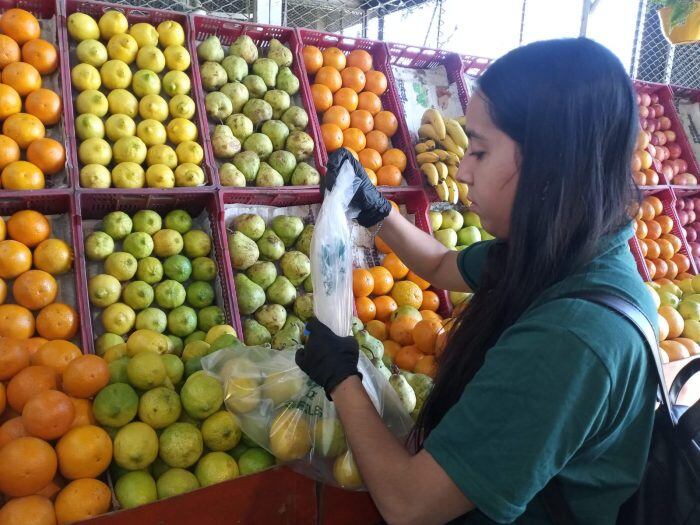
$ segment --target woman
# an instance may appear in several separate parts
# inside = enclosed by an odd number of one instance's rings
[[[476,292],[471,303],[451,331],[432,392],[420,414],[409,451],[388,432],[363,389],[357,368],[358,348],[353,338],[339,338],[317,321],[311,322],[308,346],[296,356],[299,364],[333,399],[363,479],[380,512],[389,524],[476,523],[553,523],[538,494],[553,478],[578,524],[614,524],[620,505],[633,493],[640,480],[647,455],[653,419],[655,383],[647,364],[644,342],[631,323],[605,307],[568,296],[584,290],[606,290],[627,299],[653,320],[656,310],[638,274],[626,242],[632,235],[630,212],[637,196],[629,166],[638,131],[636,102],[631,83],[619,61],[603,47],[587,39],[538,42],[515,50],[495,62],[485,73],[466,113],[470,147],[459,168],[458,179],[469,185],[473,209],[496,240],[474,244],[460,253],[449,251],[430,236],[419,231],[389,205],[355,162],[358,187],[353,203],[361,211],[357,221],[366,227],[381,223],[381,235],[408,267],[438,288]],[[332,184],[339,165],[349,155],[344,152],[330,156],[328,184]]]

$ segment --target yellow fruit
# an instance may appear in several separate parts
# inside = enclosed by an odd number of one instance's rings
[[[67,29],[72,38],[79,41],[90,39],[99,40],[100,36],[100,30],[96,21],[90,16],[86,14],[77,12],[70,15],[67,20]]]
[[[399,307],[407,305],[419,309],[423,300],[423,293],[419,286],[411,281],[397,281],[394,285],[391,291],[391,296],[396,302]]]

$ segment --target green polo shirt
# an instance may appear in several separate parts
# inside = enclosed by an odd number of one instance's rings
[[[643,339],[630,322],[606,308],[583,300],[559,298],[580,290],[602,289],[621,295],[639,307],[651,319],[656,319],[656,308],[639,275],[627,244],[633,230],[626,228],[602,240],[599,256],[584,268],[546,290],[502,336],[488,352],[484,364],[460,398],[426,440],[425,448],[477,509],[454,523],[551,523],[537,494],[555,475],[579,524],[614,524],[620,505],[633,493],[641,478],[649,447],[654,413],[655,381]],[[483,241],[464,250],[457,259],[465,281],[476,291],[488,250],[494,241]]]

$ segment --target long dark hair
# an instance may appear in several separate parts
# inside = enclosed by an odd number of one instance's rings
[[[630,212],[639,195],[632,181],[630,162],[639,127],[635,95],[631,82],[619,60],[604,47],[588,39],[566,39],[538,42],[514,50],[494,62],[479,81],[479,92],[485,97],[490,115],[496,126],[519,145],[520,175],[510,222],[509,239],[496,242],[490,250],[480,285],[469,306],[455,322],[440,363],[433,390],[425,403],[412,436],[414,447],[420,448],[424,440],[461,396],[465,387],[483,364],[486,353],[542,292],[594,258],[600,238],[619,229],[631,221]]]

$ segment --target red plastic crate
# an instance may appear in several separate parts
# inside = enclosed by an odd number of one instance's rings
[[[471,81],[480,78],[493,61],[492,59],[470,55],[460,55],[462,66],[461,76],[465,90],[463,95],[468,102],[472,91]]]
[[[115,4],[85,0],[66,0],[57,2],[60,11],[59,22],[59,35],[62,41],[62,49],[64,53],[61,60],[61,73],[67,84],[63,102],[71,123],[71,131],[70,138],[74,165],[72,171],[73,184],[75,188],[80,188],[79,174],[80,166],[77,155],[78,146],[75,131],[72,124],[74,116],[73,102],[78,93],[71,90],[70,81],[71,61],[75,64],[75,45],[69,37],[66,22],[68,16],[73,13],[78,12],[90,15],[97,20],[105,11],[114,10],[122,12],[126,17],[130,25],[141,22],[149,23],[155,26],[164,21],[172,20],[181,24],[185,32],[186,46],[189,39],[189,19],[187,14],[179,12],[141,7],[132,7],[122,4]],[[198,137],[197,142],[204,148],[205,156],[202,166],[205,176],[205,185],[211,185],[216,183],[215,174],[212,170],[203,137],[207,129],[203,100],[201,96],[201,88],[198,90],[193,79],[190,96],[195,101],[196,111],[193,121],[198,128]],[[158,192],[169,191],[181,191],[186,193],[197,188],[187,187],[177,187],[164,190],[152,188],[138,188],[139,193],[145,190],[154,190]],[[105,190],[83,189],[87,191],[125,192],[130,190],[111,187]],[[192,78],[193,69],[192,65],[184,72]],[[193,56],[190,48],[191,61],[196,62],[196,52]],[[161,94],[167,101],[169,97],[161,91]],[[137,116],[135,120],[137,125],[141,118]]]
[[[147,209],[155,211],[162,216],[173,209],[184,209],[194,217],[206,210],[211,228],[213,250],[210,256],[218,262],[218,278],[221,286],[223,303],[218,305],[224,312],[228,321],[236,330],[238,334],[242,334],[238,313],[225,238],[220,226],[222,222],[222,213],[217,193],[213,191],[192,191],[186,192],[181,189],[176,191],[141,194],[131,193],[98,193],[81,191],[77,197],[77,213],[80,219],[77,225],[77,244],[79,249],[78,256],[85,262],[83,220],[101,219],[112,211],[123,211],[131,216],[137,211]],[[94,334],[86,286],[84,286],[84,300],[87,308],[84,326],[87,325],[90,334]],[[86,264],[83,264],[81,279],[85,284],[88,280]],[[92,352],[95,345],[91,336],[88,343]]]
[[[311,45],[315,46],[322,50],[329,47],[337,47],[346,54],[355,49],[363,49],[369,52],[373,59],[373,69],[381,72],[387,77],[387,91],[380,97],[383,109],[391,111],[396,117],[398,121],[398,130],[391,139],[393,147],[400,149],[407,155],[407,167],[403,174],[404,178],[409,186],[422,186],[422,179],[414,158],[412,154],[412,142],[406,125],[400,100],[390,69],[388,48],[384,42],[367,39],[351,37],[300,28],[298,32],[300,37],[300,45],[296,52],[297,60],[303,60],[302,50],[304,46]],[[311,78],[305,74],[300,77],[304,90],[310,93]],[[322,141],[320,146],[324,167],[328,159],[328,154]],[[318,115],[315,111],[311,111],[310,119],[313,119],[314,125],[320,130]]]
[[[297,51],[300,47],[298,34],[295,29],[271,25],[238,22],[230,19],[223,19],[202,15],[194,14],[189,17],[190,25],[190,37],[188,38],[191,56],[196,64],[193,69],[193,79],[201,106],[201,113],[206,124],[204,138],[209,159],[219,186],[218,169],[219,164],[213,153],[206,114],[204,106],[204,94],[196,51],[197,43],[212,35],[217,35],[223,45],[230,45],[240,36],[244,34],[249,35],[258,48],[266,48],[272,38],[276,38],[289,47],[294,57],[291,69],[300,81],[299,96],[301,100],[301,105],[306,111],[309,117],[309,122],[306,131],[314,141],[315,145],[313,156],[315,166],[321,175],[325,174],[325,163],[322,152],[322,143],[319,126],[312,116],[315,112],[309,89],[304,86],[303,80],[306,75],[303,63],[303,59]],[[313,188],[313,186],[286,186],[285,190],[289,188]]]
[[[678,106],[677,103],[681,98],[689,100],[693,102],[700,103],[700,89],[694,89],[671,85],[670,88],[674,98],[674,107],[677,111]],[[688,148],[689,156],[693,161],[698,173],[700,173],[700,162],[691,146],[688,136],[684,132],[684,139],[688,144]],[[679,189],[693,188],[693,186],[675,186],[674,188],[678,190]],[[676,111],[680,123],[680,114]],[[696,188],[700,190],[700,184],[696,186]],[[684,131],[685,129],[681,123],[681,127]]]
[[[677,202],[679,198],[700,197],[700,187],[696,186],[674,186],[671,188],[675,196],[675,201]],[[700,222],[700,215],[698,215],[693,223],[688,223],[688,225]],[[700,266],[697,264],[695,264],[695,269],[700,272]],[[690,273],[694,273],[691,265]],[[700,213],[700,210],[695,212],[696,214]],[[678,214],[678,210],[676,208],[676,214]],[[699,240],[695,242],[700,242],[700,238]],[[680,217],[679,219],[679,225],[680,223]],[[685,229],[682,226],[681,229]],[[691,257],[691,262],[693,259]]]
[[[645,259],[643,255],[640,247],[638,238],[636,236],[632,236],[628,242],[630,251],[634,258],[638,271],[644,282],[649,282],[652,280],[649,274],[648,269],[645,263]]]
[[[76,211],[74,194],[69,190],[49,192],[41,191],[32,191],[14,192],[0,197],[0,215],[8,216],[18,211],[26,209],[34,210],[46,215],[67,214],[70,218],[70,238],[62,238],[73,250],[74,258],[72,271],[73,277],[73,283],[76,299],[74,306],[81,319],[79,335],[75,337],[79,342],[84,353],[91,352],[92,339],[90,326],[84,321],[89,311],[86,284],[84,277],[84,259],[79,255],[82,244],[78,228],[78,218]],[[50,238],[59,238],[52,234]]]
[[[67,51],[63,44],[59,27],[59,13],[56,8],[60,8],[61,2],[56,2],[52,0],[0,0],[0,13],[12,8],[21,8],[30,12],[38,18],[42,31],[41,37],[56,45],[60,62],[59,69],[48,77],[56,76],[59,84],[59,90],[58,94],[64,102],[61,118],[58,124],[48,127],[46,136],[53,138],[62,143],[66,150],[66,164],[63,171],[67,185],[58,187],[51,186],[56,177],[60,177],[61,173],[51,176],[46,176],[46,188],[42,190],[33,190],[34,193],[41,192],[48,194],[56,194],[73,186],[72,173],[72,167],[75,163],[76,157],[74,144],[71,140],[73,125],[72,111],[65,106],[65,100],[71,96],[70,74],[64,76],[64,65],[67,61]],[[54,19],[55,28],[48,36],[45,29],[46,20]],[[4,195],[17,194],[18,192],[1,189],[0,194]],[[42,76],[43,80],[48,76]]]
[[[350,491],[326,485],[319,485],[318,492],[318,515],[320,525],[377,525],[385,523],[373,502],[368,492]]]

